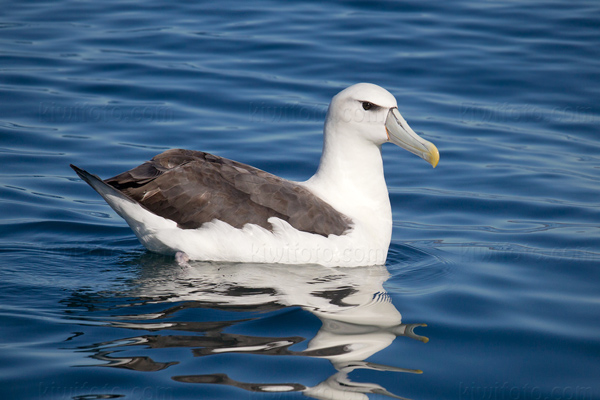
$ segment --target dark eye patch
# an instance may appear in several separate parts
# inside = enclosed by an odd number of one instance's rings
[[[360,101],[362,105],[362,108],[366,111],[374,111],[382,107],[367,101]]]

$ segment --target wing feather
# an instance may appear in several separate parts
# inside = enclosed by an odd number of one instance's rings
[[[121,191],[157,215],[173,220],[182,228],[195,229],[214,219],[221,220],[237,228],[241,228],[247,223],[256,224],[267,229],[272,228],[268,220],[272,216],[286,221],[299,230],[326,236],[330,234],[341,235],[352,227],[351,220],[336,210],[304,187],[253,167],[207,153],[189,150],[173,149],[156,156],[151,160],[105,181],[108,184]]]

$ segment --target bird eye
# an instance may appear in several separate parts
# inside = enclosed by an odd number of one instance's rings
[[[363,102],[362,105],[363,109],[366,110],[370,110],[373,106],[373,104],[369,102]]]

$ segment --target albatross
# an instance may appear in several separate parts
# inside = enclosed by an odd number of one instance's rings
[[[204,152],[178,149],[169,150],[130,170],[105,180],[73,165],[75,172],[97,192],[126,221],[142,244],[150,251],[175,256],[179,260],[196,260],[253,263],[314,264],[349,267],[385,264],[391,239],[392,229],[392,211],[384,175],[381,147],[386,142],[393,143],[422,158],[435,167],[439,160],[439,152],[435,146],[415,133],[398,111],[396,99],[390,92],[374,84],[360,83],[344,89],[333,97],[326,115],[322,156],[316,173],[305,182],[290,181],[248,165]]]

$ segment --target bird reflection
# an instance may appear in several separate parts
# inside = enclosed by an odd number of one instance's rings
[[[124,346],[143,346],[153,349],[175,348],[190,349],[197,358],[227,353],[294,356],[327,359],[337,371],[314,386],[288,382],[276,383],[242,382],[232,379],[226,373],[172,376],[178,382],[228,385],[254,392],[301,392],[306,396],[318,399],[366,399],[369,393],[385,395],[394,398],[401,398],[377,384],[353,382],[348,376],[352,371],[362,369],[421,374],[420,370],[371,363],[364,360],[387,347],[400,335],[426,343],[428,338],[415,334],[414,329],[425,324],[405,324],[401,322],[401,315],[382,286],[390,275],[385,267],[338,268],[332,269],[314,265],[298,266],[197,263],[178,265],[160,265],[151,259],[143,267],[139,276],[120,297],[134,299],[131,304],[151,305],[152,312],[111,315],[108,325],[112,327],[146,331],[143,335],[80,347],[81,351],[93,352],[92,358],[103,361],[102,366],[141,371],[160,371],[176,365],[179,361],[159,362],[149,357],[119,356]],[[307,339],[300,336],[265,337],[223,332],[228,328],[256,319],[256,312],[265,312],[293,310],[295,306],[309,312],[321,321],[321,327],[302,350],[293,350]],[[182,317],[195,310],[251,311],[252,317],[225,321],[182,321]],[[69,301],[79,306],[93,302],[75,295]]]

